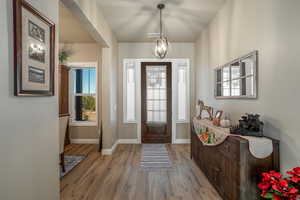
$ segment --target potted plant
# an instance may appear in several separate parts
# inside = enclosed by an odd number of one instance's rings
[[[65,64],[65,63],[68,59],[73,53],[73,50],[68,46],[64,46],[60,48],[59,53],[59,60],[60,64]]]
[[[300,198],[299,190],[300,188],[300,167],[297,167],[292,170],[287,172],[289,176],[283,179],[283,175],[279,172],[271,171],[267,173],[262,173],[262,177],[261,181],[258,185],[258,186],[261,191],[261,196],[263,199],[280,200],[296,200]]]

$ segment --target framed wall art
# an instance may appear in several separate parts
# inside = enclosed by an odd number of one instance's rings
[[[14,90],[15,96],[54,96],[54,80],[55,58],[55,24],[24,0],[13,0],[14,14],[14,79]]]

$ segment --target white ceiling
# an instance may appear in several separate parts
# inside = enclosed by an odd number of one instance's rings
[[[149,37],[147,40],[147,33],[155,33],[159,32],[159,13],[156,7],[158,3],[164,3],[166,7],[163,12],[163,19],[167,35],[169,40],[179,42],[193,42],[196,40],[204,26],[208,24],[214,17],[225,1],[226,0],[97,0],[107,21],[112,28],[119,42],[142,42],[149,41]]]
[[[59,33],[59,37],[60,43],[90,43],[95,42],[95,41],[85,29],[84,27],[71,12],[68,8],[66,8],[60,1],[59,6],[59,29],[60,27]]]

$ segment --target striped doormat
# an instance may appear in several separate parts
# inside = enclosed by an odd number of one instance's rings
[[[143,144],[142,147],[142,155],[140,164],[141,168],[146,170],[159,169],[157,170],[163,169],[167,169],[172,167],[172,164],[169,158],[169,155],[166,148],[165,144]]]

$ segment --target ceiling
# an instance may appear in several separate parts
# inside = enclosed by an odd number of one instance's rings
[[[158,3],[164,3],[166,7],[163,12],[163,19],[165,26],[165,31],[170,41],[181,42],[194,42],[197,38],[205,26],[211,21],[226,0],[97,0],[100,7],[107,21],[112,28],[119,42],[145,42],[151,40],[147,37],[147,33],[159,33],[159,13],[156,7]]]
[[[68,8],[66,8],[60,1],[59,6],[59,26],[60,28],[59,33],[59,37],[60,43],[91,43],[95,42],[95,41],[85,29],[84,27],[71,12]]]

